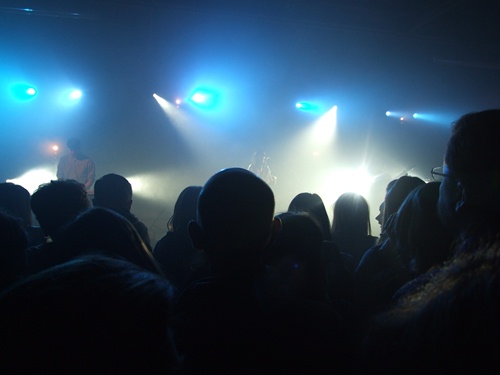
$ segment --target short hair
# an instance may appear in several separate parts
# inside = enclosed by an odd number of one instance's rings
[[[0,183],[0,207],[12,215],[21,219],[25,227],[31,226],[32,222],[30,202],[30,193],[22,186],[7,182],[5,183]]]
[[[79,139],[75,138],[71,138],[67,140],[67,145],[70,150],[79,150],[81,147],[81,142]]]
[[[88,209],[90,204],[85,186],[77,181],[71,180],[54,180],[49,183],[41,185],[33,194],[30,201],[32,209],[44,233],[53,239],[58,233],[62,226],[74,219],[78,214]]]
[[[452,134],[448,142],[445,157],[445,161],[452,171],[461,177],[475,175],[473,176],[481,175],[485,173],[500,173],[500,154],[498,151],[500,147],[500,109],[496,109],[466,114],[453,124]]]
[[[94,207],[82,213],[72,222],[66,227],[60,241],[60,249],[63,260],[70,260],[86,254],[102,254],[106,256],[124,259],[151,272],[161,274],[160,269],[146,245],[131,223],[121,215],[109,209],[98,207]]]
[[[253,173],[245,169],[239,168],[229,168],[221,171],[212,176],[204,186],[199,196],[197,212],[197,221],[210,243],[220,247],[230,248],[232,246],[240,246],[250,247],[263,245],[270,237],[275,205],[273,192],[267,184]]]
[[[127,207],[128,203],[132,198],[132,187],[129,181],[124,177],[118,174],[110,173],[97,180],[94,185],[94,202],[96,205],[111,208]]]

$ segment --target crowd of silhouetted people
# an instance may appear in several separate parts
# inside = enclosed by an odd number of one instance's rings
[[[275,212],[275,196],[266,181],[244,168],[227,168],[216,173],[202,186],[187,186],[178,197],[164,237],[152,246],[147,228],[132,212],[132,187],[125,177],[111,173],[96,180],[92,202],[84,185],[73,180],[56,180],[42,185],[32,194],[14,183],[0,183],[0,373],[5,374],[359,374],[495,374],[500,372],[500,185],[500,109],[467,114],[453,124],[442,167],[432,169],[433,182],[405,175],[389,183],[377,217],[382,229],[379,239],[371,234],[369,205],[363,196],[347,191],[335,201],[330,222],[327,209],[318,194],[303,192],[292,199],[286,212]]]

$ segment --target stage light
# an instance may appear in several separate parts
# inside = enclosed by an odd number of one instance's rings
[[[63,90],[59,96],[59,103],[65,106],[72,106],[79,102],[82,97],[83,97],[83,93],[80,89],[72,88],[71,89]]]
[[[16,84],[11,87],[11,92],[14,98],[20,101],[25,101],[33,99],[36,96],[37,92],[36,88],[28,84],[24,83],[18,83],[20,84]]]
[[[175,101],[176,105],[180,105],[182,102],[180,99],[176,99]]]
[[[391,116],[391,112],[390,111],[386,111],[386,113],[385,113],[387,117]]]
[[[69,99],[72,100],[77,100],[81,98],[83,94],[82,93],[80,90],[76,89],[69,93]]]
[[[400,121],[402,122],[406,120],[405,119],[404,117],[400,117]]]
[[[209,109],[214,108],[217,106],[219,98],[219,93],[213,90],[205,89],[198,89],[190,96],[189,101],[197,106],[205,109]]]
[[[327,112],[314,124],[313,133],[314,138],[317,143],[328,144],[331,142],[334,137],[336,129],[337,123],[337,106],[334,106]]]
[[[311,112],[315,112],[320,110],[320,106],[318,104],[310,102],[297,102],[295,105],[296,108],[303,111]]]
[[[418,118],[418,114],[416,113],[415,112],[412,116],[414,119]]]
[[[340,195],[346,192],[352,192],[366,196],[370,190],[375,178],[366,170],[364,166],[361,166],[356,169],[337,169],[325,174],[325,178],[320,189],[319,189],[318,194],[324,199],[325,203],[329,205],[334,203]]]
[[[26,189],[32,194],[41,184],[49,182],[54,179],[56,175],[56,171],[54,170],[54,166],[40,166],[40,167],[32,169],[26,172],[22,175],[18,177],[11,179],[6,180],[6,182],[11,182],[22,186]]]

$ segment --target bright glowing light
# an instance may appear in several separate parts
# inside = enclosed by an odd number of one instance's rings
[[[207,89],[198,89],[189,98],[190,102],[202,108],[207,109],[214,109],[219,103],[219,93],[213,90]]]
[[[193,128],[193,121],[188,119],[184,111],[177,106],[169,102],[155,93],[153,96],[169,119],[172,124],[182,131],[185,132]]]
[[[319,104],[311,102],[297,102],[295,105],[296,108],[306,112],[316,112],[321,110],[321,108]]]
[[[366,198],[366,197],[370,191],[372,185],[375,178],[368,173],[364,167],[360,167],[356,169],[347,169],[334,171],[329,175],[326,178],[319,193],[327,205],[333,204],[341,194],[348,192],[353,192],[362,195]]]
[[[59,96],[59,103],[64,106],[73,106],[77,104],[83,96],[83,92],[79,89],[72,88],[70,89],[62,90],[60,95]]]
[[[195,93],[191,98],[193,102],[200,104],[204,103],[207,101],[207,97],[205,94],[199,93]]]
[[[160,196],[162,199],[166,199],[170,201],[175,201],[176,197],[174,191],[167,191],[164,189],[165,183],[169,184],[174,182],[170,175],[164,173],[146,173],[138,175],[125,176],[132,186],[133,194],[134,196],[149,200],[158,200]]]
[[[175,101],[176,105],[180,105],[182,103],[181,99],[176,99]]]
[[[18,177],[12,179],[8,179],[7,182],[11,182],[22,186],[30,192],[31,195],[41,184],[50,182],[52,180],[56,179],[55,166],[41,166],[37,168],[33,169],[26,172],[22,175]]]
[[[386,113],[386,116],[390,116],[391,114],[391,112],[390,111],[386,111],[385,115]]]
[[[59,150],[59,146],[57,145],[53,145],[52,148],[53,151],[56,152]]]
[[[36,95],[37,94],[37,90],[32,86],[28,84],[24,83],[18,83],[20,84],[16,84],[11,87],[11,92],[14,98],[20,101],[25,101],[33,99]]]
[[[81,98],[83,94],[82,93],[80,90],[76,89],[72,91],[71,91],[69,95],[69,99],[72,100],[77,100]]]
[[[414,119],[418,118],[418,114],[416,113],[415,112],[412,116]]]
[[[401,116],[400,121],[404,121],[405,119],[406,118],[402,117]]]
[[[318,143],[327,144],[331,142],[335,134],[336,127],[337,123],[337,106],[334,106],[317,121],[314,125],[313,134],[314,140]]]

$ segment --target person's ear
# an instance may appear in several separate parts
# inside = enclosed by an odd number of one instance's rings
[[[188,224],[188,231],[193,244],[194,248],[199,249],[199,250],[204,249],[204,238],[202,229],[196,221],[190,221]]]
[[[280,218],[276,217],[274,217],[272,227],[271,241],[281,232],[282,226],[282,222]]]
[[[455,208],[455,212],[460,215],[460,214],[464,214],[463,213],[467,207],[468,203],[464,186],[459,182],[457,184],[456,201]]]

